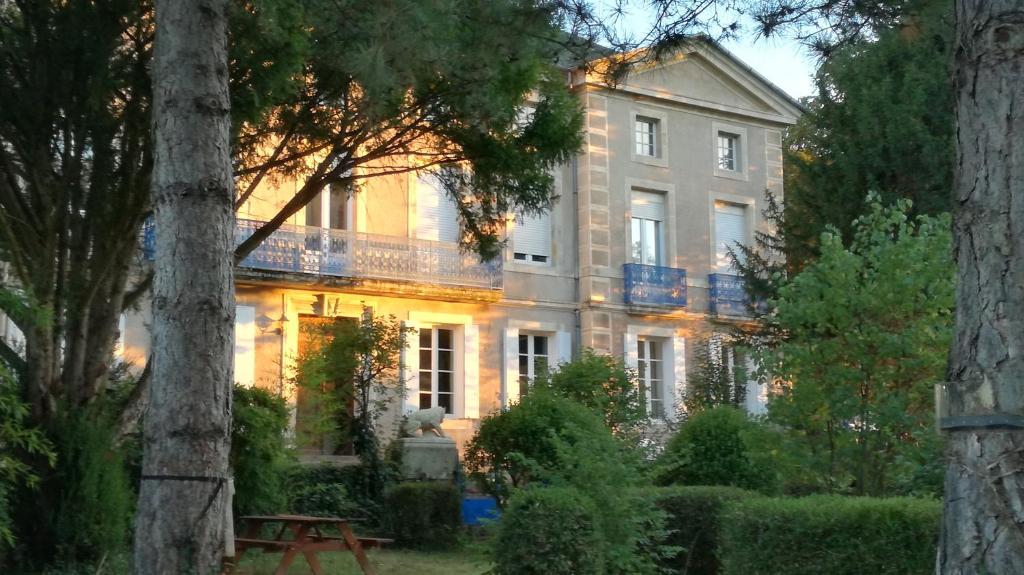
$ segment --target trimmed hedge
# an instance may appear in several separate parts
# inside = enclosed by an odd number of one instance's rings
[[[723,575],[858,575],[869,573],[875,575],[928,575],[934,572],[935,552],[941,515],[941,502],[909,498],[882,499],[861,497],[812,496],[798,499],[742,499],[732,503],[721,517],[719,553]]]
[[[429,550],[450,549],[458,545],[462,523],[461,510],[461,496],[457,487],[451,483],[441,482],[408,482],[396,485],[385,493],[385,507],[387,511],[389,531],[395,539],[397,545],[402,547]]]
[[[721,513],[733,502],[755,497],[754,493],[739,488],[719,486],[674,486],[647,490],[655,505],[667,514],[666,527],[669,533],[662,544],[677,548],[679,552],[661,561],[661,566],[669,572],[684,575],[715,575],[719,573],[719,564],[717,553]]]
[[[604,573],[604,556],[600,551],[605,544],[600,530],[594,503],[576,489],[553,487],[531,489],[515,492],[499,525],[495,545],[495,560],[494,575],[600,575]]]

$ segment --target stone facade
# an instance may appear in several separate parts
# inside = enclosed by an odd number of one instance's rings
[[[374,179],[342,206],[325,202],[301,212],[236,274],[238,309],[236,379],[295,397],[287,384],[300,346],[300,324],[320,315],[360,316],[365,305],[376,314],[391,314],[425,333],[423,355],[416,340],[403,357],[407,396],[392,415],[419,409],[419,376],[451,380],[450,410],[443,428],[461,447],[473,434],[480,417],[514,402],[520,394],[520,366],[539,358],[551,366],[572,359],[583,347],[623,356],[634,367],[657,358],[660,411],[671,414],[687,379],[688,341],[748,319],[711,306],[711,274],[724,273],[720,245],[725,224],[749,242],[755,230],[766,228],[761,216],[767,190],[782,198],[782,131],[795,121],[801,110],[790,98],[717,46],[703,43],[669,61],[637,71],[613,88],[582,72],[571,73],[572,87],[585,107],[585,148],[556,174],[557,200],[544,227],[548,251],[541,262],[517,259],[514,239],[519,222],[512,222],[504,261],[485,269],[460,259],[453,245],[422,239],[422,181],[414,174]],[[296,183],[264,184],[240,212],[239,218],[266,219],[292,194]],[[124,318],[122,355],[139,365],[146,358],[148,312]],[[661,212],[650,217],[654,248],[633,237],[644,200]],[[305,226],[316,218],[315,208],[336,212],[331,232]],[[420,356],[434,360],[451,357],[451,366],[442,373],[421,369]],[[638,250],[649,250],[654,263],[645,267],[636,262]],[[752,408],[761,390],[752,387]]]

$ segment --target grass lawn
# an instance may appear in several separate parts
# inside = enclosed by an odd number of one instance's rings
[[[470,547],[450,552],[423,552],[381,549],[368,551],[367,554],[372,564],[380,575],[481,575],[490,569],[491,563],[483,550],[471,545]],[[237,572],[240,575],[259,575],[273,573],[281,557],[280,553],[263,553],[259,551],[249,551],[245,556]],[[318,554],[324,572],[333,575],[362,575],[352,553],[347,552],[326,552]],[[307,575],[311,572],[303,557],[298,557],[292,564],[287,573]]]

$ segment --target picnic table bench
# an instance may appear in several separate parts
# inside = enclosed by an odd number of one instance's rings
[[[347,518],[294,515],[271,515],[267,516],[247,516],[240,518],[247,524],[243,536],[235,538],[236,564],[248,549],[260,549],[266,552],[280,552],[284,554],[273,574],[284,575],[297,556],[302,554],[314,575],[324,575],[317,554],[318,552],[350,550],[365,575],[377,575],[363,551],[368,548],[377,548],[393,541],[385,538],[355,536]],[[266,525],[280,524],[273,539],[260,538]],[[331,527],[336,528],[341,535],[326,535],[323,530]]]

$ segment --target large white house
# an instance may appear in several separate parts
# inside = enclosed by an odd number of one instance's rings
[[[305,343],[301,326],[323,316],[359,316],[366,305],[376,314],[393,314],[418,331],[402,360],[407,393],[399,409],[405,412],[438,404],[448,411],[444,429],[461,444],[470,438],[481,416],[514,402],[538,369],[570,360],[584,348],[623,356],[640,373],[651,413],[671,418],[686,383],[692,343],[747,319],[742,291],[725,251],[734,242],[750,243],[754,231],[767,226],[760,216],[767,189],[782,198],[782,131],[797,120],[801,107],[787,95],[713,42],[699,41],[670,60],[635,71],[614,88],[583,71],[571,72],[569,86],[585,107],[585,148],[556,175],[558,201],[547,215],[510,221],[504,259],[485,265],[458,250],[459,231],[454,206],[427,173],[375,178],[353,197],[327,191],[262,244],[237,269],[236,380],[295,396],[285,384]],[[262,186],[238,213],[239,240],[291,196],[295,183]],[[140,365],[148,355],[147,309],[123,319],[120,355]],[[748,406],[756,410],[764,391],[750,383]],[[306,444],[309,456],[329,448]]]

